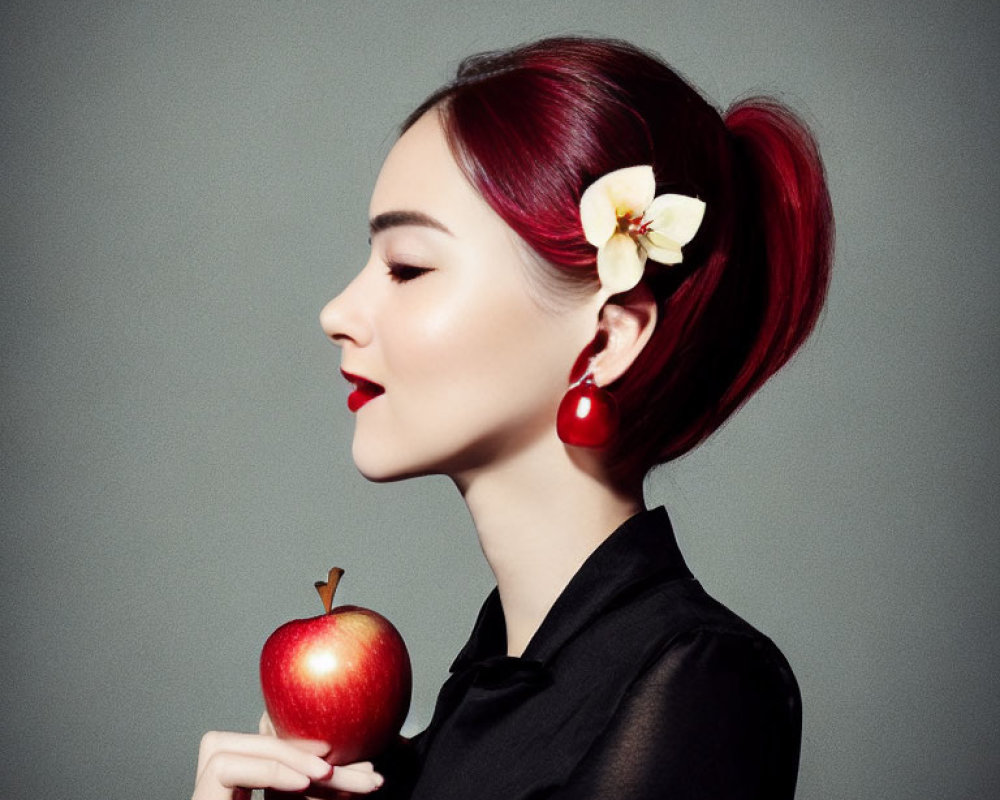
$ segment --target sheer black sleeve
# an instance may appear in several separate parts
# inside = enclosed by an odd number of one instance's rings
[[[643,800],[662,797],[674,800],[736,800],[793,798],[797,774],[801,727],[801,703],[794,677],[779,651],[766,639],[738,633],[700,630],[671,645],[633,685],[611,722],[552,800],[586,800],[615,797]]]

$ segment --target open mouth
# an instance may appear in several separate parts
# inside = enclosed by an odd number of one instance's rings
[[[360,376],[341,370],[343,377],[348,381],[353,384],[355,388],[349,395],[347,401],[348,407],[351,412],[356,412],[369,401],[384,393],[385,389],[380,385]]]

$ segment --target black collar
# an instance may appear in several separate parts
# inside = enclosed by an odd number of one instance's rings
[[[506,657],[506,626],[502,607],[496,588],[486,599],[470,638],[451,668],[451,672],[500,667],[502,672],[520,671],[529,666],[533,669],[547,666],[562,647],[584,629],[605,610],[649,585],[671,579],[692,577],[677,546],[665,508],[659,507],[635,515],[622,524],[592,553],[559,596],[519,659]]]

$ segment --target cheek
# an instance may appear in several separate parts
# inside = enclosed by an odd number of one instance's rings
[[[406,384],[408,390],[423,393],[457,390],[461,385],[484,379],[502,364],[508,364],[512,353],[520,343],[493,308],[474,308],[467,305],[452,305],[446,308],[437,307],[413,314],[410,323],[397,325],[392,332],[393,342],[386,342],[391,355],[390,374]]]
[[[485,302],[480,292],[475,303],[469,297],[463,302],[425,310],[415,325],[409,327],[409,337],[398,342],[397,359],[392,371],[406,382],[408,398],[428,411],[441,410],[457,425],[463,420],[477,420],[489,426],[491,418],[512,415],[516,417],[554,410],[565,389],[569,369],[575,357],[559,320],[545,314],[531,300],[519,295],[492,294]]]
[[[401,374],[420,376],[437,376],[449,384],[461,384],[478,377],[485,378],[502,371],[513,381],[517,378],[518,365],[533,362],[533,345],[538,338],[539,320],[530,308],[525,308],[523,298],[511,298],[495,293],[484,299],[481,291],[464,292],[445,303],[440,302],[413,309],[412,324],[400,327],[395,350],[397,357],[394,367]]]

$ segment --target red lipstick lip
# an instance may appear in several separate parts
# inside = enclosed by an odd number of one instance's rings
[[[354,390],[349,394],[347,401],[348,407],[351,412],[356,412],[372,399],[384,393],[385,389],[380,385],[361,376],[353,374],[341,369],[341,373],[346,380],[355,386]]]

